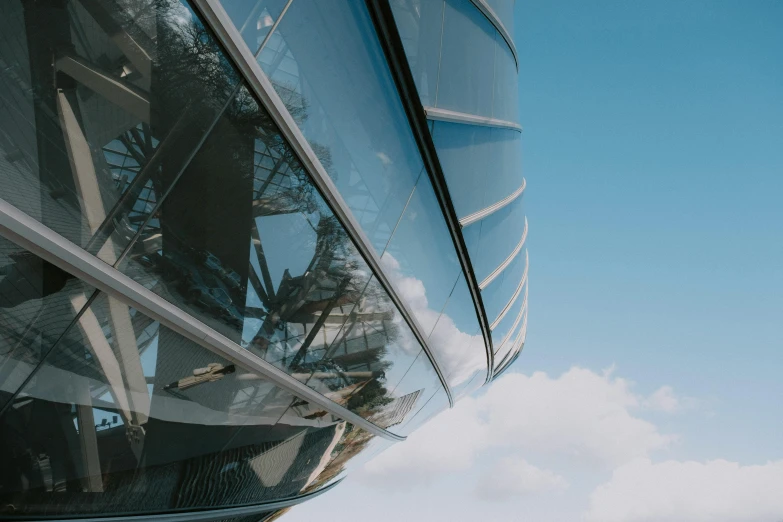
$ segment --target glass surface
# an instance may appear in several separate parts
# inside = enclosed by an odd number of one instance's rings
[[[74,319],[94,289],[81,281],[4,238],[0,236],[0,412],[37,366],[48,351],[57,344],[60,337]]]
[[[420,178],[410,198],[386,250],[382,255],[381,260],[387,273],[400,290],[402,299],[406,301],[422,327],[425,336],[431,332],[461,272],[461,267],[447,226],[428,176],[424,173]]]
[[[285,6],[288,0],[220,0],[222,5],[253,54],[257,53],[261,45]]]
[[[440,60],[440,54],[443,25],[443,13],[446,3],[442,0],[391,0],[391,5],[397,27],[401,37],[407,58],[423,106],[435,106]]]
[[[382,287],[371,279],[371,272],[267,114],[242,86],[187,170],[160,208],[160,249],[151,254],[129,255],[119,269],[237,343],[335,401],[369,418],[397,397],[391,393],[421,348]]]
[[[423,168],[419,152],[364,3],[345,0],[328,2],[294,2],[286,13],[272,38],[259,55],[259,62],[352,212],[378,253],[382,253]]]
[[[514,343],[514,338],[524,321],[524,316],[527,311],[527,284],[526,282],[518,297],[514,302],[507,313],[492,332],[493,348],[495,351],[495,359],[496,365],[511,348]]]
[[[514,8],[515,0],[486,0],[487,4],[491,7],[500,21],[504,26],[513,39],[514,37]]]
[[[485,288],[481,292],[487,318],[490,324],[492,324],[512,297],[517,290],[521,281],[525,276],[527,266],[526,251],[523,247],[510,264]]]
[[[134,251],[155,251],[159,240],[158,220],[153,211],[158,201],[189,162],[194,151],[236,89],[239,79],[211,36],[187,6],[175,1],[140,0],[121,9],[118,3],[89,0],[29,3],[7,0],[0,18],[0,62],[4,64],[0,73],[0,193],[5,200],[111,265],[129,247],[145,222],[150,224],[135,243]],[[52,49],[58,49],[57,59],[52,60]]]
[[[447,381],[452,388],[460,385],[471,378],[475,371],[486,372],[487,361],[486,352],[472,298],[464,277],[460,276],[447,304],[439,318],[429,338],[429,344],[435,352]]]
[[[201,347],[115,299],[102,293],[69,331],[0,419],[0,430],[3,471],[0,475],[0,515],[127,513],[181,510],[257,503],[297,496],[321,488],[341,472],[343,463],[334,460],[350,446],[354,455],[362,450],[355,441],[358,430],[319,408],[286,392],[251,371]]]
[[[457,215],[462,218],[481,210],[502,200],[520,188],[523,183],[521,164],[521,133],[511,130],[438,121],[434,123],[433,138]]]
[[[438,414],[450,408],[446,392],[441,388],[429,397],[410,419],[399,427],[395,432],[401,435],[408,436]]]
[[[505,40],[500,34],[496,32],[495,39],[496,53],[493,104],[493,118],[514,122],[519,122],[518,105],[519,101],[518,74],[515,60],[511,51]]]
[[[469,0],[446,0],[444,17],[439,78],[436,103],[436,107],[481,116],[492,117],[492,103],[494,76],[495,50],[495,28]]]
[[[525,218],[523,202],[523,194],[508,205],[479,221],[465,227],[463,232],[475,227],[478,228],[478,233],[471,231],[470,241],[466,241],[476,277],[479,282],[485,278],[505,261],[518,245],[522,237],[525,227]]]

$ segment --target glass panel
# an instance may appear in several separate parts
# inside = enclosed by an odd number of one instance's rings
[[[521,165],[521,133],[510,130],[443,122],[434,122],[433,138],[457,215],[462,218],[496,203],[513,193],[522,186],[523,180]]]
[[[2,473],[0,477],[0,515],[10,510],[14,515],[126,513],[241,505],[288,498],[320,488],[342,471],[333,460],[353,443],[353,455],[362,449],[347,436],[357,430],[318,407],[292,396],[253,372],[193,343],[104,293],[96,299],[28,383],[13,406],[0,418]]]
[[[425,335],[430,333],[460,274],[461,269],[451,237],[430,181],[426,174],[422,174],[389,243],[381,259],[388,273],[397,285],[423,329]]]
[[[417,88],[419,95],[424,106],[435,106],[439,67],[443,20],[443,12],[446,3],[442,0],[392,0],[391,5],[396,23]]]
[[[394,398],[392,391],[421,349],[382,287],[370,280],[371,272],[267,114],[243,87],[231,102],[180,181],[161,206],[161,248],[152,254],[130,255],[120,268],[127,274],[229,338],[337,402],[368,417]]]
[[[220,0],[223,7],[242,36],[251,52],[255,55],[285,6],[288,0]]]
[[[500,34],[496,33],[495,39],[496,55],[493,105],[493,118],[515,122],[519,122],[518,106],[519,100],[518,75],[515,61],[512,53],[506,42]]]
[[[493,348],[495,351],[495,362],[496,366],[514,344],[516,335],[524,321],[524,316],[527,310],[527,293],[528,287],[526,283],[518,297],[504,317],[492,332]]]
[[[486,0],[488,5],[490,6],[513,39],[514,35],[514,6],[515,0]]]
[[[34,370],[49,350],[56,345],[60,337],[74,319],[94,289],[88,285],[4,238],[0,237],[0,412],[6,406],[7,402]]]
[[[476,226],[479,230],[477,239],[473,230],[471,234],[470,241],[466,241],[474,270],[478,281],[482,281],[502,263],[506,260],[520,242],[525,226],[525,219],[522,195],[510,204],[478,222],[467,226],[463,230],[464,232]]]
[[[526,250],[523,248],[500,275],[482,291],[482,300],[484,304],[486,315],[490,324],[492,324],[512,297],[517,290],[521,281],[525,276],[527,265]]]
[[[185,166],[238,84],[237,74],[221,56],[218,46],[189,8],[175,1],[140,0],[120,9],[118,3],[89,0],[32,3],[7,0],[0,20],[0,139],[0,192],[4,199],[108,263],[114,264],[147,220],[150,225],[136,243],[136,251],[153,251],[158,248],[159,232],[154,207]]]
[[[401,426],[394,432],[405,436],[409,435],[431,419],[437,414],[450,408],[447,396],[444,389],[440,388],[429,398],[410,420]]]
[[[446,0],[443,27],[441,62],[436,104],[437,107],[475,115],[492,116],[492,104],[494,73],[495,45],[495,28],[469,0]]]
[[[442,370],[450,387],[456,387],[469,380],[477,370],[486,373],[487,367],[486,349],[481,335],[473,301],[464,277],[460,276],[453,292],[430,337],[429,342],[442,366]]]
[[[378,253],[382,253],[423,168],[422,162],[396,89],[365,6],[362,2],[344,0],[340,2],[293,2],[276,31],[259,56],[259,63],[268,76]]]

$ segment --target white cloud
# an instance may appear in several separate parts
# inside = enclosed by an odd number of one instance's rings
[[[363,472],[367,480],[382,481],[384,485],[407,484],[429,480],[438,475],[471,468],[479,453],[494,448],[502,448],[505,453],[547,454],[566,457],[575,464],[580,462],[608,469],[638,457],[646,457],[651,451],[667,447],[676,437],[660,433],[654,425],[634,415],[632,411],[644,400],[631,392],[629,381],[613,376],[611,370],[601,374],[575,367],[555,379],[539,371],[530,376],[514,373],[504,375],[479,398],[464,398],[454,409],[446,411],[412,434],[406,443],[394,446],[368,463]]]
[[[498,461],[479,480],[476,491],[480,498],[491,501],[501,501],[516,497],[565,490],[568,486],[567,480],[549,470],[541,469],[531,464],[520,457],[511,455]]]
[[[699,404],[696,399],[686,397],[682,398],[678,397],[671,386],[663,386],[652,394],[645,400],[643,405],[649,409],[666,413],[677,413],[694,408]]]
[[[654,464],[649,459],[638,459],[617,468],[609,482],[597,488],[590,497],[590,508],[586,515],[587,521],[604,522],[773,522],[783,520],[783,460],[755,466],[741,466],[737,463],[720,460],[709,461],[705,463],[668,461]]]

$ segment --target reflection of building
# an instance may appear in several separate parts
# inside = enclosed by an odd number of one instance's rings
[[[527,224],[523,214],[512,0],[371,0],[334,5],[310,0],[7,0],[0,8],[0,457],[0,519],[152,514],[184,509],[192,519],[266,520],[336,484],[348,468],[402,439],[427,419],[500,374],[518,357],[527,332]]]

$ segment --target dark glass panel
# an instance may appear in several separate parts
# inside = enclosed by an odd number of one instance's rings
[[[19,398],[0,418],[0,449],[3,465],[0,480],[0,515],[138,513],[253,504],[293,497],[322,488],[341,473],[346,459],[360,453],[371,437],[320,408],[282,390],[259,375],[200,346],[111,297],[99,295],[20,393]]]
[[[90,286],[0,236],[0,412],[4,409],[8,401],[37,366],[48,351],[55,345],[79,312],[82,306],[95,290]]]
[[[130,245],[146,221],[149,225],[134,246],[136,251],[154,252],[159,246],[159,223],[153,209],[186,165],[237,86],[238,77],[200,21],[186,5],[174,0],[152,0],[105,2],[94,0],[67,0],[56,2],[26,2],[10,0],[3,3],[0,23],[0,127],[0,192],[3,198],[62,235],[113,265]]]
[[[422,170],[422,162],[404,111],[364,3],[344,0],[328,2],[294,2],[284,16],[276,32],[259,55],[259,62],[356,218],[378,253],[382,253]]]

